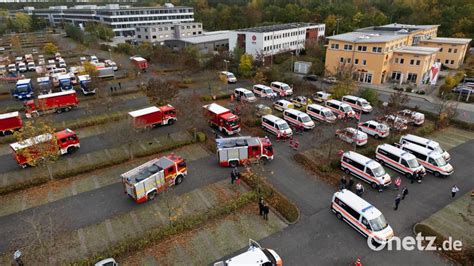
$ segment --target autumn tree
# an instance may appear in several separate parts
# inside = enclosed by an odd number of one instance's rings
[[[259,84],[265,84],[267,81],[267,79],[264,72],[260,69],[257,69],[257,70],[253,78],[254,83]]]
[[[167,80],[156,78],[150,78],[147,84],[142,89],[144,93],[152,104],[160,106],[165,105],[169,103],[174,101],[174,99],[178,96],[179,90],[175,82]]]
[[[17,35],[15,34],[11,36],[10,41],[12,48],[17,54],[20,54],[22,50],[22,47],[20,37]]]
[[[57,50],[59,50],[57,46],[50,42],[44,45],[43,50],[46,54],[51,55],[53,55],[59,51]]]
[[[28,14],[20,12],[18,12],[15,14],[14,25],[15,27],[18,31],[23,32],[28,32],[31,30],[32,24],[31,18]]]
[[[240,61],[238,69],[239,69],[239,74],[243,76],[244,77],[248,77],[252,74],[251,73],[253,66],[253,59],[252,55],[248,54],[244,54],[240,57]]]
[[[194,140],[196,140],[196,135],[199,130],[203,130],[207,124],[206,120],[204,116],[205,112],[203,108],[203,104],[200,100],[199,94],[193,89],[192,93],[188,93],[184,95],[182,95],[179,99],[174,105],[177,111],[177,116],[180,122],[179,123],[192,132]]]
[[[450,101],[446,94],[442,96],[441,101],[437,106],[437,117],[436,126],[439,128],[444,128],[448,126],[450,120],[456,117],[457,113],[458,102]]]
[[[408,95],[402,91],[396,91],[390,95],[389,99],[386,105],[382,109],[383,114],[390,114],[398,111],[404,108],[409,103],[410,99]]]

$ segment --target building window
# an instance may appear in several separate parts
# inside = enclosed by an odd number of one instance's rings
[[[366,65],[367,61],[366,60],[362,60],[362,65]]]
[[[344,46],[344,50],[352,50],[353,46],[351,45],[345,44]]]
[[[331,48],[334,49],[339,49],[339,44],[331,44]]]
[[[347,58],[347,63],[350,64],[351,62],[351,58]]]
[[[399,64],[397,63],[399,63],[399,58],[395,58],[395,63]]]
[[[377,53],[381,53],[382,51],[382,47],[372,47],[372,52]]]
[[[357,65],[358,65],[359,61],[359,59],[355,59],[354,64]]]
[[[358,51],[367,51],[367,46],[358,46]]]
[[[436,62],[440,62],[440,59],[436,59]]]
[[[410,61],[410,65],[414,65],[415,62],[412,58]]]
[[[340,57],[340,63],[344,63],[344,58],[342,57]]]
[[[147,39],[149,39],[148,35],[144,37]]]
[[[136,36],[139,38],[142,38],[141,35]]]
[[[458,49],[454,49],[454,53],[457,53]]]
[[[454,64],[454,60],[451,60],[451,64]]]
[[[155,39],[156,39],[156,35],[153,35],[152,38]]]
[[[449,60],[445,60],[445,64],[449,64]]]
[[[414,82],[415,83],[417,78],[417,74],[413,73],[408,73],[408,76],[407,81],[412,82]]]
[[[400,64],[404,64],[404,58],[401,58],[400,60]]]
[[[420,60],[417,60],[416,63],[416,65],[420,65]]]
[[[448,53],[451,53],[452,52],[452,48],[449,48],[448,51]]]
[[[443,52],[443,48],[440,48],[440,52]]]

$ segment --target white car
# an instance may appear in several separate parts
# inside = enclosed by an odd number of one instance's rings
[[[425,120],[425,115],[422,113],[414,111],[408,109],[404,109],[404,110],[398,112],[397,114],[404,118],[408,120],[408,122],[412,123],[419,126],[423,124]]]
[[[373,120],[369,120],[369,121],[359,123],[358,128],[360,130],[376,138],[376,139],[380,138],[384,138],[388,136],[390,131],[389,127],[386,125],[382,123],[377,122]]]
[[[286,100],[279,100],[273,103],[273,107],[277,110],[282,112],[287,109],[294,109],[294,104]]]
[[[321,91],[319,91],[314,94],[313,95],[312,97],[314,101],[319,102],[321,103],[331,99],[331,94]]]
[[[348,127],[344,129],[337,130],[335,134],[338,138],[350,144],[356,143],[357,146],[362,146],[366,144],[367,144],[368,138],[367,134],[361,131],[351,127]]]

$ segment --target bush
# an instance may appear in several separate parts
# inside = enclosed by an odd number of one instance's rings
[[[407,87],[406,90],[406,92],[411,93],[413,90],[413,88],[411,87]]]
[[[378,93],[376,90],[369,88],[364,88],[361,93],[361,97],[365,99],[369,102],[370,102],[372,106],[376,106],[379,100],[378,99]]]
[[[425,122],[425,124],[419,128],[418,128],[415,130],[415,134],[420,136],[424,136],[432,134],[436,129],[435,124],[434,124],[430,122]]]
[[[205,142],[206,140],[206,134],[202,132],[197,132],[196,134],[198,142]]]

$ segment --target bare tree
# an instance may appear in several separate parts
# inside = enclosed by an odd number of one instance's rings
[[[182,204],[180,204],[180,202],[177,198],[175,194],[173,194],[172,190],[168,189],[162,192],[160,196],[160,202],[162,202],[166,211],[167,216],[170,227],[176,221],[183,211]]]
[[[455,118],[457,114],[457,112],[458,102],[448,100],[447,96],[445,95],[444,95],[441,100],[437,107],[437,112],[438,118],[436,122],[436,124],[438,128],[443,128],[448,126],[449,124],[449,120]]]
[[[177,115],[179,123],[184,125],[185,128],[191,130],[192,134],[195,140],[197,131],[203,129],[207,125],[206,120],[204,116],[205,113],[202,107],[203,103],[201,102],[197,93],[194,88],[191,94],[183,95],[175,104],[177,111]]]
[[[392,114],[404,108],[409,103],[410,99],[408,95],[402,91],[396,91],[390,95],[388,102],[381,107],[380,111],[380,115],[383,115]]]
[[[143,139],[143,134],[141,134],[144,130],[148,129],[143,125],[135,123],[130,119],[124,119],[113,123],[108,123],[109,130],[107,131],[114,132],[113,134],[104,134],[102,137],[104,141],[110,144],[123,146],[127,152],[129,156],[129,160],[133,160],[135,153],[133,147],[139,147],[140,143]]]
[[[150,78],[146,86],[142,87],[143,91],[148,98],[151,103],[155,105],[159,105],[159,106],[167,104],[173,101],[178,95],[179,91],[177,86],[175,82],[170,81],[166,81],[162,79],[154,78]]]

